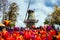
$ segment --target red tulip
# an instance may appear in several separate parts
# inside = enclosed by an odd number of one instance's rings
[[[55,30],[50,30],[49,34],[50,33],[53,37],[56,33],[56,31]]]
[[[0,40],[4,40],[1,36],[0,39]]]
[[[48,34],[47,38],[48,40],[52,40],[52,35],[50,35]]]
[[[14,38],[15,37],[17,36],[17,32],[15,30],[13,33]]]
[[[3,33],[2,31],[3,37],[7,38],[9,36],[9,32],[8,31],[4,31]]]
[[[0,35],[2,35],[2,32],[0,32]]]
[[[11,34],[10,40],[15,40],[15,39]]]
[[[7,40],[14,40],[16,39],[12,36],[10,36],[5,39]]]
[[[29,40],[31,37],[31,33],[29,32],[25,32],[24,37],[26,40]]]
[[[14,31],[12,35],[15,37],[21,34],[20,33],[19,31],[18,31]]]
[[[35,35],[35,39],[33,40],[41,40],[40,36]]]
[[[46,34],[44,34],[41,36],[42,40],[46,40]]]
[[[40,32],[42,35],[47,33],[45,32],[47,31],[40,30]]]

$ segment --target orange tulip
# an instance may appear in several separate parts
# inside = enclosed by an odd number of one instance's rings
[[[4,24],[7,26],[11,25],[10,24],[10,21],[8,20],[4,20]]]
[[[23,36],[22,35],[18,35],[17,37],[16,35],[16,40],[24,40]]]
[[[17,31],[14,31],[12,35],[15,37],[21,34]]]
[[[55,36],[57,37],[57,40],[60,40],[60,32],[59,35]]]

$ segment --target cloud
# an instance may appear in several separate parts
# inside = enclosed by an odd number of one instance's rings
[[[55,5],[56,5],[60,6],[60,0],[48,0],[50,1],[46,0],[45,3],[46,6],[53,7]]]

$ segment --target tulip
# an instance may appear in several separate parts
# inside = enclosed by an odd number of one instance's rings
[[[15,40],[15,39],[12,35],[8,37],[7,36],[6,40]]]
[[[57,40],[60,40],[60,32],[59,35],[55,36],[57,37]]]
[[[0,38],[0,40],[5,40],[2,38]]]
[[[16,40],[24,40],[23,36],[22,35],[18,35],[17,37],[16,35]]]
[[[47,38],[46,34],[44,34],[41,36],[42,40],[46,40],[46,36]]]
[[[41,40],[40,36],[35,35],[35,39],[33,40]]]
[[[11,25],[10,24],[10,21],[8,20],[4,20],[4,24],[7,26]]]
[[[5,30],[7,29],[4,28],[2,32],[3,37],[5,37],[5,38],[9,36],[9,32]]]
[[[54,30],[50,30],[50,33],[53,37],[56,33],[56,31]]]
[[[52,40],[52,35],[49,35],[48,33],[47,38],[48,40]]]
[[[24,36],[25,40],[30,40],[31,36],[31,33],[29,32],[25,32]]]
[[[0,40],[5,40],[1,37],[3,36],[0,36]]]
[[[40,30],[40,32],[42,35],[47,33],[45,32],[47,31]]]

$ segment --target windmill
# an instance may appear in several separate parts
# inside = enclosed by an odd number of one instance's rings
[[[35,23],[37,23],[39,21],[35,19],[35,14],[34,14],[34,10],[29,10],[30,4],[31,3],[30,0],[29,0],[27,11],[26,13],[24,22],[26,24],[26,27],[32,28],[32,26],[35,26]],[[26,19],[26,17],[28,18]],[[28,16],[28,17],[27,17]]]

